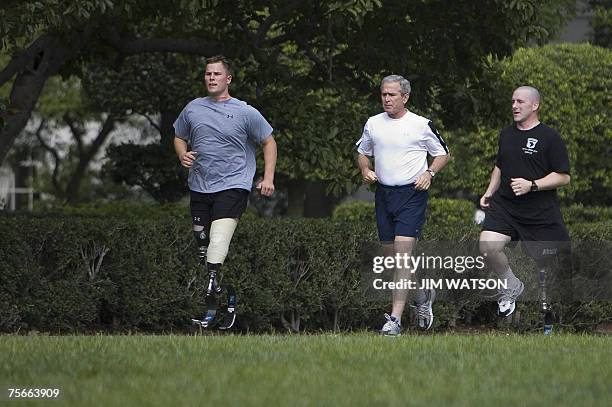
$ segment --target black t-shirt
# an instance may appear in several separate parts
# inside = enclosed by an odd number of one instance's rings
[[[500,134],[496,165],[501,171],[501,184],[494,197],[496,201],[503,204],[508,209],[517,209],[522,216],[527,215],[525,210],[533,210],[533,216],[539,216],[540,210],[548,208],[559,208],[555,190],[532,192],[519,196],[514,195],[511,186],[511,178],[523,178],[530,181],[540,179],[553,172],[569,174],[570,168],[567,150],[563,141],[557,131],[541,123],[529,130],[519,130],[514,124],[502,130]]]

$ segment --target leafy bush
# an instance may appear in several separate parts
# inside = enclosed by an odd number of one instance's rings
[[[571,224],[601,222],[612,221],[612,207],[585,206],[581,204],[574,204],[567,207],[562,207],[562,211],[565,221]]]
[[[183,217],[168,213],[152,216],[78,216],[72,215],[0,216],[0,331],[9,332],[33,330],[60,332],[83,332],[98,330],[152,332],[189,329],[189,319],[202,313],[206,277],[196,258],[189,218],[185,210]],[[222,271],[222,277],[236,287],[238,298],[239,326],[248,331],[301,331],[378,328],[380,315],[389,307],[388,295],[370,295],[367,290],[372,271],[371,249],[376,247],[377,238],[374,224],[370,222],[321,219],[261,219],[245,215],[235,234],[230,252]],[[453,326],[458,324],[487,323],[495,319],[491,312],[492,306],[485,297],[463,299],[450,297],[435,303],[436,326]],[[432,221],[428,234],[430,240],[476,242],[479,229],[471,224],[443,224]],[[570,225],[572,236],[585,239],[612,240],[612,228],[609,222]],[[610,317],[610,311],[605,304],[594,302],[590,305],[579,304],[581,311],[566,324],[593,324]],[[440,200],[431,207],[450,219],[461,219],[469,203]],[[532,262],[518,254],[515,260],[517,274],[535,287]],[[538,320],[527,319],[522,328],[532,327]],[[525,313],[538,305],[523,304]],[[568,314],[577,310],[571,307],[564,309]]]
[[[66,205],[49,208],[40,211],[40,216],[61,216],[66,215],[70,216],[93,217],[115,217],[139,219],[156,218],[170,215],[178,217],[185,217],[188,206],[188,203],[175,203],[157,204],[159,203],[144,204],[140,202],[128,201],[116,201],[91,204],[82,204],[75,206]]]
[[[340,221],[370,223],[375,223],[375,218],[374,203],[365,201],[351,201],[338,205],[333,212],[332,219]]]

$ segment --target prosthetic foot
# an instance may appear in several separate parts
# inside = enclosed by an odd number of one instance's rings
[[[543,327],[543,331],[544,335],[551,335],[553,331],[554,314],[548,301],[546,293],[546,269],[541,269],[539,272],[540,289],[541,303],[541,311],[543,315],[544,324]]]
[[[202,319],[191,319],[192,323],[203,328],[215,328],[221,330],[228,330],[232,328],[235,322],[236,314],[236,298],[235,289],[230,285],[219,285],[217,278],[217,271],[218,265],[209,265],[209,279],[205,299],[206,307],[206,311]],[[221,295],[225,292],[226,299]],[[218,313],[221,308],[223,311]]]

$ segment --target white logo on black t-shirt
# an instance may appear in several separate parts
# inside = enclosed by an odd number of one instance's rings
[[[538,152],[538,151],[534,149],[539,140],[534,138],[528,138],[527,141],[526,147],[521,148],[525,154],[527,154],[531,155]]]
[[[538,141],[538,139],[532,138],[528,138],[527,141],[527,148],[529,149],[533,149],[537,143]]]

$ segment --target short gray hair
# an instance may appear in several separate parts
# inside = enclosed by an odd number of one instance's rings
[[[381,89],[384,84],[389,83],[393,83],[398,82],[400,85],[400,89],[402,94],[407,94],[409,95],[411,91],[411,86],[409,81],[402,76],[400,75],[389,75],[385,77],[384,77],[381,82]]]

